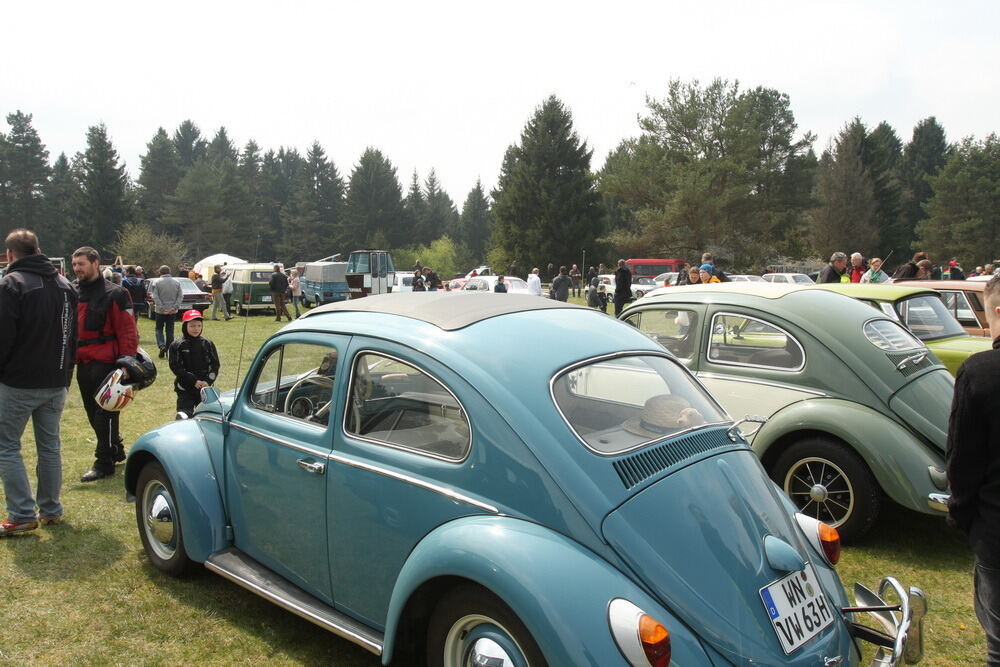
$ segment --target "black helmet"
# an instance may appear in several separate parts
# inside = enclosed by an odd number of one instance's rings
[[[141,390],[151,385],[154,381],[157,375],[157,371],[151,357],[142,348],[138,348],[135,357],[124,355],[117,359],[116,365],[125,370],[127,378],[126,383],[131,384],[134,390]]]

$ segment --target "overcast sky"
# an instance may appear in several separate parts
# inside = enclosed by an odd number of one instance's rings
[[[871,126],[886,119],[906,143],[918,120],[934,114],[952,140],[996,132],[1000,113],[1000,2],[877,1],[633,2],[351,2],[35,2],[5,3],[0,14],[0,115],[19,109],[30,114],[52,157],[83,151],[87,127],[103,121],[134,178],[149,140],[161,125],[171,134],[181,121],[191,118],[209,139],[222,124],[239,147],[251,138],[264,148],[295,147],[304,152],[317,139],[346,178],[366,145],[378,148],[395,164],[404,191],[415,168],[423,179],[432,167],[459,208],[477,178],[493,188],[506,147],[514,142],[535,108],[553,93],[573,112],[576,130],[594,151],[594,169],[623,138],[637,135],[646,95],[664,98],[668,80],[738,79],[744,88],[764,85],[788,94],[800,130],[817,134],[816,152],[855,114]]]

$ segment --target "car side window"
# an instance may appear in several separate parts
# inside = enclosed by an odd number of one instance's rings
[[[942,291],[941,296],[948,310],[952,312],[953,316],[965,327],[976,327],[980,326],[972,305],[971,305],[964,292],[960,291]]]
[[[684,309],[646,309],[628,318],[627,321],[649,337],[662,345],[680,359],[687,360],[693,358],[694,354],[695,335],[697,331],[698,321],[698,314],[692,310]]]
[[[714,363],[722,364],[772,368],[777,370],[792,371],[800,370],[804,365],[804,352],[800,344],[792,335],[778,327],[756,318],[738,314],[720,313],[713,317],[707,358]]]
[[[441,382],[424,371],[398,359],[370,352],[358,354],[353,367],[347,413],[345,417],[345,432],[365,439],[440,458],[457,461],[464,459],[471,446],[471,428],[466,412],[455,396]]]
[[[338,358],[337,348],[330,346],[301,343],[290,343],[278,347],[270,352],[255,379],[248,400],[253,407],[284,416],[324,426],[328,423]]]

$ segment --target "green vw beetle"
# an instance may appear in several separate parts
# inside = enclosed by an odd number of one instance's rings
[[[926,346],[890,314],[843,295],[801,286],[722,283],[657,290],[626,309],[620,317],[662,344],[691,369],[733,418],[758,414],[750,420],[765,422],[755,433],[745,433],[769,474],[805,513],[836,526],[845,539],[857,538],[872,526],[886,497],[912,510],[934,514],[947,512],[947,484],[944,469],[944,450],[954,378]]]

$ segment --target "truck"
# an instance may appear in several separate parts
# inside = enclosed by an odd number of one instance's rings
[[[303,302],[307,307],[350,299],[350,295],[346,275],[348,262],[336,261],[341,255],[336,254],[317,261],[305,263],[301,268],[300,288]]]
[[[640,259],[632,258],[625,261],[627,267],[631,271],[633,282],[643,277],[653,278],[663,273],[670,272],[680,272],[685,264],[684,260],[676,259]]]
[[[365,296],[390,293],[395,280],[395,268],[390,254],[387,250],[367,249],[351,251],[347,264],[346,279],[351,299],[361,298]]]

